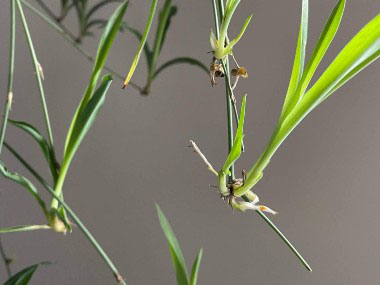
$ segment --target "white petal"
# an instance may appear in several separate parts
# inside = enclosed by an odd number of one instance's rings
[[[245,195],[247,196],[250,201],[254,204],[257,204],[259,202],[259,198],[256,194],[251,191],[248,191]]]
[[[214,51],[216,50],[218,46],[218,42],[215,35],[211,29],[210,38],[210,42],[211,46]]]

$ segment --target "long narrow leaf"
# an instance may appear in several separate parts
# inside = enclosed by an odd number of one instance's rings
[[[19,184],[25,188],[30,193],[31,193],[38,203],[43,211],[46,217],[48,216],[48,211],[46,207],[45,203],[41,197],[40,196],[36,188],[33,184],[31,184],[33,183],[23,176],[17,173],[12,173],[8,171],[8,170],[2,161],[0,161],[0,171],[4,177],[13,181]]]
[[[319,104],[360,71],[366,67],[375,60],[380,57],[380,13],[365,26],[364,26],[344,48],[313,86],[305,95],[302,99],[283,121],[267,147],[259,159],[248,173],[245,186],[246,188],[253,187],[257,181],[257,177],[262,174],[263,169],[267,166],[271,158],[281,144],[296,126],[301,122],[303,118]]]
[[[246,95],[243,98],[242,103],[239,122],[233,146],[227,158],[225,163],[222,168],[222,172],[227,174],[229,171],[229,169],[234,162],[240,157],[242,150],[242,143],[244,134],[243,133],[244,121],[245,117]]]
[[[187,273],[186,264],[180,246],[176,237],[167,219],[164,214],[161,210],[159,206],[156,204],[157,211],[160,224],[167,239],[172,259],[176,272],[176,276],[178,285],[188,285],[189,281]]]
[[[302,100],[296,108],[291,112],[281,128],[281,132],[285,133],[293,128],[313,109],[323,100],[333,93],[330,91],[335,91],[356,74],[371,63],[380,56],[380,14],[379,14],[371,21],[350,41],[330,65],[311,89],[307,92]]]
[[[153,0],[148,21],[146,25],[142,39],[139,46],[135,57],[132,63],[131,67],[127,76],[123,84],[123,89],[128,85],[133,75],[139,61],[142,51],[144,47],[151,27],[155,13],[158,1],[159,0]]]
[[[15,274],[9,279],[3,284],[5,285],[28,285],[33,275],[38,268],[38,267],[42,265],[46,265],[51,264],[48,262],[42,262],[28,267],[22,270]]]
[[[83,110],[91,98],[94,90],[96,86],[101,72],[104,66],[113,43],[120,26],[123,17],[127,8],[128,0],[125,0],[115,11],[110,18],[105,28],[101,39],[99,44],[94,66],[93,69],[88,86],[82,99],[75,113],[72,121],[66,138],[65,147],[65,153],[69,141],[70,141],[73,129],[78,116]]]
[[[143,37],[143,36],[140,31],[139,31],[136,29],[131,27],[125,22],[123,22],[122,28],[127,30],[131,32],[137,39],[140,43],[142,41]],[[146,58],[148,69],[149,71],[152,57],[152,53],[147,42],[146,42],[144,46],[144,53]]]
[[[28,134],[37,142],[45,157],[49,165],[51,173],[54,179],[56,179],[58,172],[57,165],[54,152],[45,138],[35,127],[28,123],[20,121],[9,120],[10,123],[14,126],[19,128],[24,131]]]
[[[208,74],[209,74],[209,70],[205,64],[196,59],[188,57],[179,57],[168,61],[160,66],[155,72],[153,78],[153,79],[158,76],[157,75],[165,69],[173,65],[178,64],[189,64],[197,66],[207,73]]]
[[[62,165],[67,166],[70,162],[74,154],[87,133],[91,127],[95,119],[100,108],[104,104],[106,94],[112,81],[112,76],[106,75],[103,79],[101,84],[85,107],[79,115],[75,122],[73,126],[72,133],[70,140],[68,143],[65,155],[63,161]]]
[[[230,41],[225,49],[226,49],[226,53],[230,53],[231,52],[234,45],[236,45],[239,40],[240,40],[244,33],[251,20],[253,16],[254,15],[250,15],[245,21],[242,28],[241,29],[237,37]]]
[[[170,26],[172,17],[173,17],[176,15],[177,11],[178,10],[176,6],[170,5],[172,1],[170,0],[165,0],[170,3],[169,6],[169,8],[167,8],[169,11],[167,17],[163,18],[162,19],[162,23],[159,23],[159,28],[161,24],[164,26],[162,37],[160,41],[159,52],[160,53],[165,42],[166,36]],[[166,12],[164,10],[163,12],[166,16]],[[166,4],[165,2],[164,8],[166,8]],[[160,19],[161,21],[161,18]]]
[[[287,112],[288,107],[294,96],[297,89],[299,83],[302,77],[304,68],[306,51],[307,40],[308,30],[308,22],[309,0],[302,0],[302,7],[301,20],[296,51],[292,72],[288,88],[283,107],[281,114],[280,120],[282,120],[283,115]]]
[[[203,253],[203,249],[201,249],[192,267],[192,270],[190,280],[190,285],[197,285],[198,274],[202,257]]]
[[[339,0],[326,23],[319,39],[316,45],[309,61],[306,67],[303,75],[297,88],[287,109],[286,113],[283,114],[284,120],[286,116],[296,105],[303,96],[318,66],[322,59],[335,36],[340,24],[343,14],[345,6],[346,0]]]
[[[51,229],[51,227],[47,225],[24,225],[20,226],[17,226],[5,228],[0,228],[0,234],[8,233],[21,232],[38,230],[45,229]]]

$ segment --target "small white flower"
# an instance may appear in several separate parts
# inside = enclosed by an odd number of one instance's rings
[[[252,210],[267,212],[271,214],[276,215],[277,213],[268,207],[263,205],[257,205],[257,204],[259,201],[259,199],[257,195],[251,192],[248,196],[251,201],[252,199],[252,202],[239,201],[236,199],[237,198],[231,199],[231,205],[233,208],[241,211]]]

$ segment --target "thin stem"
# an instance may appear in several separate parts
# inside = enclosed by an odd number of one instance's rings
[[[79,51],[81,55],[89,61],[89,62],[94,63],[94,58],[84,49],[80,46],[70,34],[70,33],[62,24],[60,25],[53,21],[41,11],[33,6],[25,0],[20,0],[23,4],[43,20],[68,42],[78,51]],[[103,70],[110,72],[120,80],[124,82],[124,76],[123,76],[115,71],[109,66],[105,65]],[[130,81],[129,85],[136,89],[141,93],[143,90],[143,88],[136,84]]]
[[[232,112],[231,96],[230,91],[229,85],[226,79],[225,82],[226,86],[227,118],[228,140],[228,154],[231,150],[233,145],[233,138],[234,134],[233,133]],[[220,22],[222,22],[224,15],[224,5],[223,0],[219,0],[218,2],[219,6],[219,14]],[[225,69],[225,74],[226,78],[229,76],[229,60],[227,56],[224,63],[222,59]],[[235,178],[234,169],[234,165],[233,163],[230,169],[229,182],[232,183]],[[215,24],[219,21],[215,19]],[[216,15],[214,15],[214,18],[216,18]],[[219,44],[223,44],[225,43],[221,43]]]
[[[5,141],[4,140],[4,145],[12,155],[14,155],[16,159],[18,159],[23,166],[40,182],[42,186],[46,187],[50,187],[50,186],[45,179],[41,176],[39,174],[29,163],[25,161],[23,157],[10,145]]]
[[[225,73],[226,87],[227,88],[229,89],[225,92],[227,92],[230,98],[230,101],[232,105],[234,113],[235,120],[237,126],[239,123],[239,115],[237,110],[236,101],[233,91],[233,89],[231,86],[230,76],[229,72],[229,68],[227,68],[227,65],[222,60],[222,65]],[[243,153],[245,151],[244,147],[244,143],[242,140],[242,149]]]
[[[305,259],[302,256],[293,245],[286,237],[270,219],[261,211],[256,211],[256,212],[271,228],[281,239],[289,248],[296,256],[305,267],[305,268],[311,272],[313,270],[312,269]],[[242,196],[242,197],[246,202],[250,202],[250,201],[246,196]]]
[[[58,18],[42,0],[36,0],[36,1],[39,5],[50,18],[53,19],[58,26],[74,41],[75,41],[78,39],[58,20]]]
[[[126,285],[125,281],[114,264],[94,237],[71,208],[57,195],[51,187],[45,187],[48,192],[62,205],[75,223],[80,229],[85,236],[90,242],[102,258],[106,263],[113,273],[117,281],[121,284]]]
[[[0,137],[0,155],[1,153],[3,144],[5,136],[6,128],[10,111],[11,109],[13,93],[13,88],[14,66],[15,43],[15,0],[10,0],[10,37],[9,58],[8,77],[7,92],[7,96],[4,108],[3,122],[2,123]]]
[[[45,122],[48,134],[49,143],[52,148],[53,146],[53,136],[47,107],[46,102],[44,91],[42,83],[41,72],[41,66],[37,58],[31,37],[27,23],[25,17],[20,0],[16,0],[17,5],[21,20],[23,24],[24,30],[28,43],[33,62],[36,75],[37,82],[40,94],[41,101],[44,114]]]
[[[113,273],[115,277],[120,284],[126,285],[126,283],[120,274],[118,270],[111,260],[96,240],[90,232],[71,208],[65,203],[61,197],[56,194],[53,189],[33,168],[19,153],[6,143],[4,144],[12,153],[23,165],[25,167],[34,175],[49,193],[53,196],[54,200],[58,200],[58,201],[65,209],[75,223],[90,242],[102,258],[106,263]]]
[[[1,238],[0,239],[0,254],[3,260],[6,270],[8,278],[10,278],[12,275],[11,269],[10,267],[11,259],[6,255],[5,250],[2,243]]]

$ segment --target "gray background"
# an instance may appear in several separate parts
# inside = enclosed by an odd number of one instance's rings
[[[380,222],[379,218],[380,187],[379,64],[375,63],[341,89],[307,118],[286,141],[275,156],[256,190],[263,203],[280,212],[273,220],[304,255],[313,267],[313,273],[307,272],[281,241],[255,213],[233,213],[207,185],[215,182],[198,157],[187,147],[189,139],[196,140],[211,162],[219,169],[226,156],[226,124],[224,87],[222,83],[212,89],[205,73],[192,66],[177,66],[164,72],[154,83],[150,97],[142,97],[133,88],[121,93],[121,82],[115,80],[99,117],[77,153],[64,186],[66,200],[83,220],[107,251],[129,284],[176,284],[167,246],[156,217],[154,202],[159,203],[171,222],[190,266],[199,248],[205,248],[198,284],[378,284],[380,264]],[[301,1],[274,1],[254,0],[242,2],[232,22],[231,35],[236,34],[247,14],[254,13],[253,21],[235,50],[238,60],[249,69],[249,79],[240,82],[237,94],[248,93],[246,124],[246,152],[239,161],[237,169],[248,169],[265,145],[275,125],[289,80],[298,30]],[[13,271],[47,259],[56,263],[38,271],[31,284],[114,284],[111,273],[77,228],[71,235],[63,236],[47,231],[11,234],[1,236],[8,254],[15,259]],[[88,82],[91,65],[66,42],[42,21],[26,10],[26,14],[39,59],[44,68],[46,79],[44,83],[57,149],[60,157],[69,122]],[[210,1],[183,1],[175,1],[180,10],[173,22],[160,59],[161,63],[176,56],[193,56],[208,64],[210,57],[209,34],[213,21]],[[23,32],[18,21],[14,97],[12,118],[31,122],[43,131],[43,120],[31,62]],[[0,225],[5,226],[45,222],[36,203],[23,189],[1,177]],[[351,37],[380,10],[380,2],[376,0],[348,1],[341,27],[318,73],[322,71]],[[124,74],[128,70],[137,46],[136,40],[129,34],[122,34],[117,38],[108,62],[114,69]],[[2,1],[0,8],[0,82],[3,106],[7,81],[9,1]],[[38,169],[47,175],[47,170],[38,148],[31,139],[10,126],[6,138]],[[309,54],[336,0],[312,0],[310,4],[310,31]],[[126,18],[132,26],[143,29],[151,1],[131,1]],[[27,173],[8,152],[4,150],[3,159],[11,170]],[[145,83],[146,67],[143,58],[133,80],[141,85]],[[100,35],[99,31],[97,37],[85,39],[85,47],[94,53]],[[68,17],[67,25],[75,32],[75,17]],[[101,10],[106,17],[115,6]],[[0,274],[3,281],[5,273],[1,265]]]

